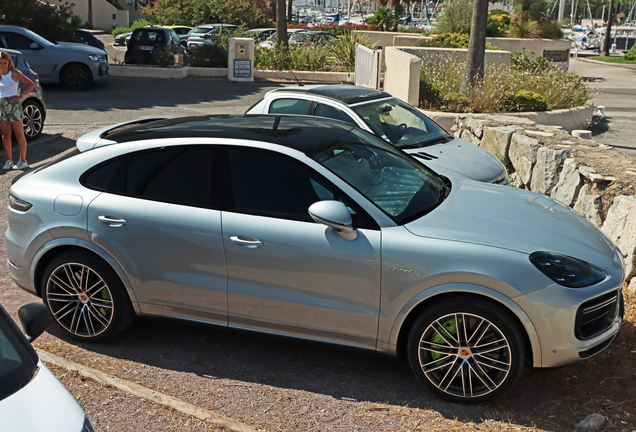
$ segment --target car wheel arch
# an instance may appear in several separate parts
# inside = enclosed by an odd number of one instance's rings
[[[35,105],[39,111],[41,116],[41,126],[38,132],[34,135],[29,136],[25,133],[26,140],[32,140],[38,138],[44,128],[44,124],[46,120],[46,111],[43,105],[42,101],[41,101],[35,97],[30,97],[26,99],[22,102],[23,111],[28,105]],[[26,120],[26,115],[25,118]]]
[[[435,304],[451,299],[457,299],[460,295],[463,299],[470,298],[485,300],[506,311],[510,317],[524,331],[527,356],[534,367],[541,367],[541,348],[537,332],[531,321],[524,311],[514,302],[495,290],[486,287],[461,283],[437,286],[419,294],[406,304],[397,316],[391,330],[390,342],[395,345],[395,354],[401,358],[406,357],[406,347],[411,327],[424,310],[431,307]]]
[[[44,298],[44,288],[40,283],[47,267],[57,256],[67,252],[75,251],[87,253],[102,261],[113,269],[125,288],[136,315],[140,315],[141,313],[134,290],[130,281],[117,261],[103,250],[88,242],[78,239],[59,239],[51,243],[40,249],[34,258],[35,265],[32,271],[33,280],[37,294],[40,298]]]

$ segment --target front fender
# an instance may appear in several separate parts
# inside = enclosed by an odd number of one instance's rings
[[[449,283],[430,288],[418,294],[405,304],[396,317],[391,327],[389,338],[384,348],[380,346],[381,342],[378,340],[378,351],[385,351],[391,355],[396,355],[399,337],[405,323],[412,313],[417,313],[416,309],[428,302],[433,301],[437,296],[450,294],[459,295],[462,293],[477,295],[493,300],[503,306],[517,317],[521,323],[528,337],[532,349],[533,365],[537,367],[541,366],[541,361],[542,355],[540,342],[536,329],[528,316],[522,308],[512,299],[491,288],[485,286],[466,283]]]

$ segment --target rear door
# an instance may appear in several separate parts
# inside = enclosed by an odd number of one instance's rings
[[[83,181],[89,187],[106,189],[90,205],[88,211],[88,228],[93,242],[106,251],[123,267],[130,280],[143,313],[182,317],[223,324],[227,324],[226,274],[222,240],[220,202],[218,179],[218,152],[214,147],[200,146],[173,146],[134,153],[105,163],[85,176]]]
[[[0,48],[14,49],[21,51],[33,71],[38,73],[41,82],[49,82],[56,81],[53,76],[51,69],[49,51],[46,47],[42,47],[35,41],[24,35],[10,31],[0,30]],[[33,48],[33,44],[37,45],[37,48]]]

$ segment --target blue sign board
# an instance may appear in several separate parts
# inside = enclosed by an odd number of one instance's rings
[[[244,77],[248,78],[251,77],[252,73],[251,60],[247,59],[248,60],[242,59],[234,59],[234,77]]]

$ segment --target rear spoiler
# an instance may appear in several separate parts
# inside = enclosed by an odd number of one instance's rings
[[[140,119],[121,123],[104,127],[90,132],[80,137],[76,142],[76,147],[82,152],[95,148],[113,144],[117,142],[103,138],[118,130],[136,126],[159,120],[165,120],[165,118],[147,118],[145,119]]]

